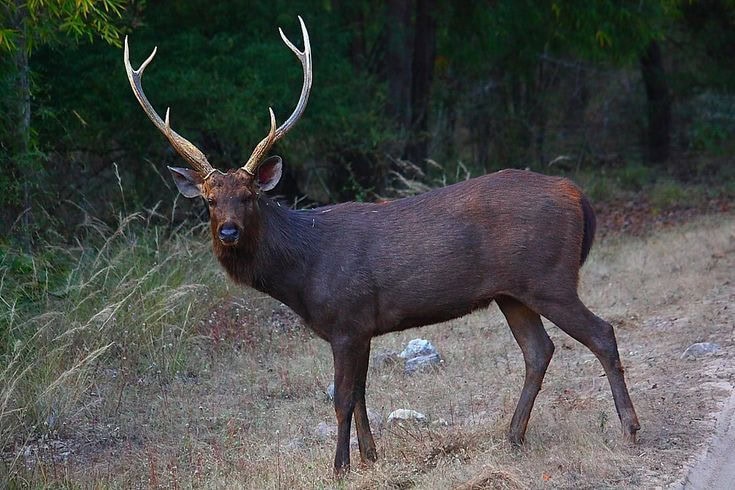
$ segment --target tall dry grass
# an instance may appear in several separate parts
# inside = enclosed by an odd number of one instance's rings
[[[8,478],[30,463],[57,455],[43,453],[51,441],[67,438],[77,431],[76,422],[92,409],[115,414],[118,402],[114,397],[102,399],[96,386],[100,378],[116,378],[126,385],[143,374],[170,380],[185,368],[194,323],[202,313],[201,305],[223,295],[227,287],[223,275],[218,273],[204,240],[191,238],[191,231],[171,233],[167,226],[152,226],[148,215],[134,214],[120,219],[115,229],[88,217],[75,247],[64,248],[49,244],[38,251],[31,270],[13,270],[11,254],[5,255],[0,266],[3,280],[0,284],[0,319],[4,340],[0,365],[0,474]],[[30,299],[26,293],[29,283],[38,289]]]

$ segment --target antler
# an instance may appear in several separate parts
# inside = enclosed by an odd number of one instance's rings
[[[138,70],[133,70],[129,60],[129,52],[127,36],[126,35],[124,45],[124,62],[129,81],[134,94],[144,111],[157,128],[164,134],[178,154],[188,162],[192,168],[207,178],[215,170],[207,160],[204,154],[190,142],[171,129],[169,121],[169,109],[166,110],[165,121],[158,115],[143,92],[141,79],[143,72],[147,66],[153,59],[157,50],[157,46],[153,51],[149,57],[143,62]]]
[[[279,27],[279,32],[283,41],[296,55],[302,64],[304,80],[299,100],[293,112],[287,120],[279,127],[275,130],[275,117],[271,108],[269,108],[271,119],[271,129],[268,135],[256,146],[246,164],[241,168],[250,174],[254,175],[263,158],[268,152],[276,141],[282,138],[295,124],[304,112],[308,99],[311,88],[313,71],[311,56],[311,50],[308,32],[301,16],[298,16],[304,41],[304,52],[299,51],[288,39]]]

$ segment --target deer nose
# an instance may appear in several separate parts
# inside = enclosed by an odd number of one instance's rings
[[[237,241],[239,237],[239,231],[235,225],[230,223],[225,223],[220,229],[218,234],[221,241],[225,243],[233,243]]]

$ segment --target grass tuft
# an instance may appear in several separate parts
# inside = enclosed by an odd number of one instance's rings
[[[91,218],[87,219],[76,246],[64,249],[49,243],[33,258],[6,250],[0,263],[0,329],[4,341],[0,356],[0,446],[3,462],[0,473],[15,474],[31,461],[42,459],[45,455],[16,452],[17,448],[36,448],[38,441],[70,438],[75,435],[75,423],[94,405],[102,405],[107,412],[115,411],[116,399],[101,399],[95,386],[102,372],[129,379],[153,375],[161,379],[170,379],[186,369],[188,344],[198,313],[208,298],[222,296],[225,282],[211,257],[204,240],[191,240],[182,233],[165,237],[168,228],[151,226],[138,213],[120,219],[116,227],[111,228]],[[17,263],[25,260],[26,265],[18,268]]]

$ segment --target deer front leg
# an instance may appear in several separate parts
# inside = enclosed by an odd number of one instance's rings
[[[334,380],[335,388],[334,403],[338,427],[337,442],[334,463],[334,475],[338,478],[350,471],[350,437],[351,421],[360,389],[364,395],[364,380],[359,382],[360,376],[364,369],[366,375],[370,344],[370,339],[355,338],[348,336],[341,336],[331,340],[334,362],[335,376]],[[361,430],[364,424],[369,433],[369,425],[358,422],[358,426]],[[367,419],[366,412],[363,419]],[[357,417],[362,419],[362,414]]]
[[[377,451],[370,427],[365,399],[367,371],[368,373],[370,345],[368,340],[368,345],[361,359],[358,360],[355,393],[355,404],[354,417],[361,460],[364,463],[377,461]]]

